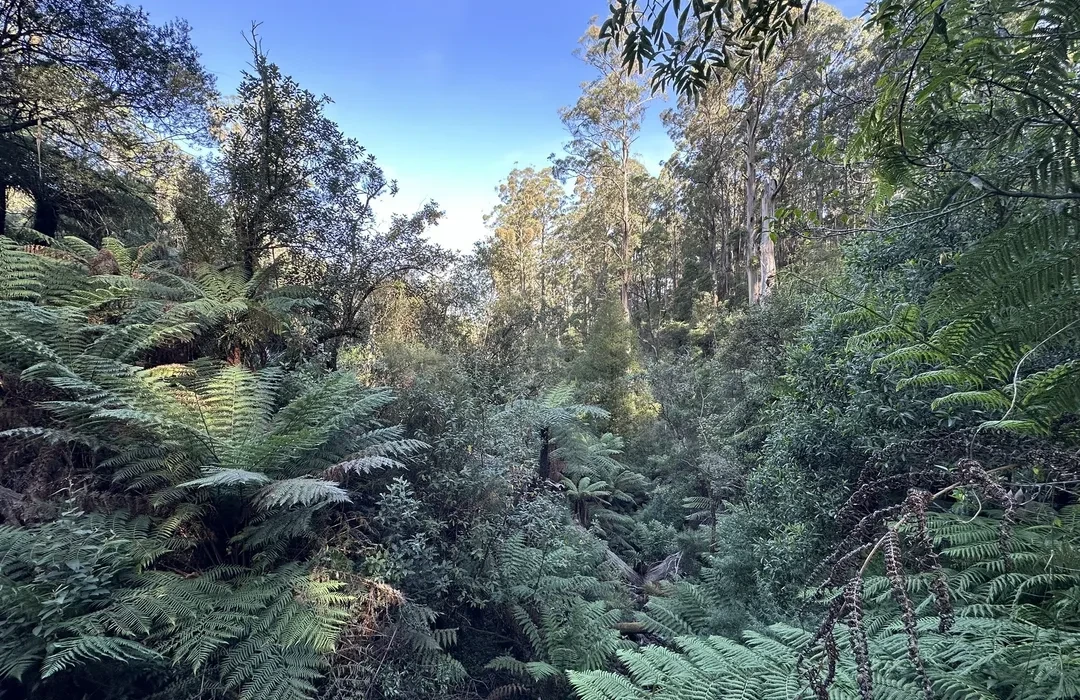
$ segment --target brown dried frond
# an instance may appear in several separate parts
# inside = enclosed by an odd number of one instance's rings
[[[953,607],[946,577],[929,530],[928,511],[933,501],[933,495],[923,489],[911,489],[904,504],[904,513],[915,526],[912,539],[920,551],[920,562],[925,570],[935,575],[931,587],[939,620],[939,632],[944,633],[950,629],[954,621]]]
[[[121,273],[119,265],[115,257],[112,252],[106,249],[101,249],[93,259],[89,263],[89,273],[91,276],[106,275],[118,275]]]
[[[931,584],[931,588],[935,601],[935,608],[938,614],[938,631],[943,634],[950,630],[955,620],[955,616],[947,579],[943,571],[939,571],[934,574],[934,578]]]
[[[1003,513],[999,527],[999,543],[1007,570],[1012,568],[1011,549],[1011,539],[1013,526],[1016,522],[1017,502],[1003,485],[978,462],[972,459],[961,459],[957,465],[957,471],[963,483],[977,488],[990,498],[998,502],[1002,507]]]
[[[838,511],[837,517],[840,522],[853,520],[863,513],[881,508],[880,503],[895,499],[896,493],[913,488],[933,488],[946,482],[949,477],[946,471],[928,469],[884,476],[867,481],[862,481],[857,489]]]
[[[835,670],[829,655],[835,653],[835,627],[842,619],[849,628],[852,651],[856,661],[860,697],[866,700],[872,697],[872,680],[862,604],[863,575],[881,549],[892,596],[899,605],[909,658],[921,680],[923,697],[930,699],[935,694],[920,653],[915,607],[907,591],[900,532],[911,532],[911,557],[919,569],[933,575],[930,587],[938,617],[938,629],[943,634],[952,627],[955,616],[950,590],[929,525],[929,510],[937,499],[966,486],[999,503],[1004,511],[999,539],[1007,564],[1012,526],[1015,522],[1019,499],[1006,488],[995,474],[1013,467],[1004,465],[988,470],[971,457],[960,459],[956,451],[971,448],[967,441],[955,437],[929,440],[917,448],[916,467],[897,474],[896,454],[912,447],[883,449],[866,463],[858,488],[836,514],[838,525],[849,525],[846,537],[816,568],[813,577],[821,582],[810,602],[821,602],[824,595],[846,580],[842,594],[831,601],[825,618],[796,666],[808,679],[815,698],[827,698]],[[825,650],[825,664],[803,670],[806,653],[822,644]],[[955,472],[936,466],[943,463],[934,448],[941,448],[957,466]],[[907,494],[900,505],[881,505],[895,498],[901,485]],[[1021,446],[1009,453],[1032,454],[1030,446]],[[1004,454],[990,454],[991,459],[1000,463]],[[1054,454],[1054,460],[1062,464],[1062,455]]]
[[[826,653],[825,658],[826,670],[824,679],[820,674],[819,668],[813,667],[807,670],[807,677],[817,700],[829,700],[829,689],[835,678],[837,663],[839,659],[839,649],[835,638],[834,629],[830,629],[826,634],[823,641],[823,645]]]
[[[312,573],[319,580],[335,580],[343,583],[346,592],[354,597],[350,612],[350,618],[342,635],[342,639],[354,644],[359,643],[373,636],[382,629],[389,618],[391,611],[405,603],[406,599],[401,591],[381,581],[348,572],[319,568]]]
[[[953,431],[949,433],[915,440],[895,442],[879,449],[868,458],[857,481],[859,486],[840,512],[849,514],[874,509],[881,503],[876,497],[896,498],[896,490],[915,488],[937,491],[950,483],[955,474],[943,466],[972,460],[988,473],[1009,464],[1037,464],[1046,473],[1080,472],[1080,454],[1053,448],[1039,441],[1018,436],[1001,436],[991,444],[971,443],[969,431]]]
[[[831,630],[824,640],[824,645],[826,653],[827,668],[827,672],[824,684],[826,688],[832,683],[835,678],[837,664],[840,656],[839,648],[834,634]]]
[[[906,635],[909,659],[915,667],[923,684],[924,695],[929,700],[933,697],[933,690],[920,655],[916,618],[913,604],[907,593],[901,559],[901,553],[897,528],[888,528],[883,538],[882,546],[887,578],[890,582],[893,596],[900,608],[904,630]]]
[[[865,543],[855,547],[836,559],[832,566],[831,570],[824,583],[822,589],[832,586],[837,585],[842,581],[846,581],[850,579],[849,572],[855,569],[855,563],[874,546],[870,543]]]
[[[826,614],[816,631],[814,636],[805,646],[796,661],[796,669],[807,677],[810,686],[818,700],[828,700],[829,690],[835,676],[835,665],[838,655],[834,633],[836,627],[843,615],[847,605],[845,597],[842,593],[833,597],[827,609]],[[821,677],[820,666],[804,668],[808,653],[812,652],[819,642],[823,642],[825,647],[827,668],[825,678]]]
[[[349,593],[355,596],[350,612],[350,617],[341,634],[331,663],[327,685],[323,696],[329,700],[352,700],[370,695],[374,678],[371,670],[380,668],[393,644],[393,636],[386,642],[384,633],[391,620],[392,610],[406,602],[401,592],[385,583],[348,572],[324,570],[316,573],[345,583]]]
[[[354,619],[360,633],[364,637],[371,636],[380,628],[387,612],[405,602],[405,597],[400,591],[385,583],[378,581],[366,580],[366,589],[361,596],[358,607],[354,615]]]
[[[857,676],[860,698],[864,700],[873,700],[872,674],[867,637],[864,622],[862,588],[863,582],[861,576],[855,576],[849,583],[844,592],[845,606],[848,610],[847,623],[849,630],[851,648],[856,664]]]
[[[811,575],[811,580],[819,580],[824,574],[823,588],[839,584],[849,579],[854,559],[867,549],[880,525],[896,517],[900,513],[901,506],[891,506],[874,511],[862,517],[826,558],[817,565]]]

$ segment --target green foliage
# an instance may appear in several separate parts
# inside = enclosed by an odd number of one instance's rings
[[[28,674],[45,678],[78,665],[109,659],[119,661],[154,660],[160,654],[132,639],[143,637],[139,619],[110,623],[108,618],[121,584],[164,552],[161,544],[150,539],[148,520],[114,516],[109,518],[68,514],[41,531],[7,527],[0,528],[0,559],[4,562],[0,577],[0,598],[3,602],[5,629],[0,648],[0,668],[3,676],[19,679]]]
[[[1078,402],[1072,354],[1079,335],[1074,298],[1078,286],[1075,174],[1080,154],[1072,110],[1059,101],[1077,86],[1076,72],[1068,68],[1077,48],[1075,2],[1043,2],[1025,6],[1010,2],[936,4],[919,13],[893,2],[880,4],[875,19],[891,47],[920,47],[915,60],[902,74],[894,67],[869,118],[867,133],[887,120],[897,123],[896,134],[886,130],[873,145],[881,154],[885,181],[893,192],[922,202],[930,198],[944,217],[963,208],[983,233],[932,289],[922,309],[906,306],[886,325],[862,335],[860,340],[885,345],[886,354],[874,364],[917,369],[899,385],[936,388],[939,395],[932,408],[978,416],[982,427],[1048,437],[1077,414]],[[988,88],[1000,94],[996,104],[972,107],[964,96]],[[972,146],[984,139],[994,139],[988,150]],[[998,200],[993,208],[980,204],[989,197]],[[948,128],[930,127],[931,117]]]
[[[581,392],[589,403],[604,407],[611,413],[612,427],[615,432],[630,432],[656,416],[657,408],[642,377],[637,344],[632,327],[615,302],[609,300],[601,305],[583,350],[574,365],[571,375],[580,387]]]
[[[636,616],[648,633],[669,642],[686,635],[723,635],[734,639],[753,622],[777,613],[768,606],[768,592],[757,585],[754,554],[762,546],[746,533],[740,532],[741,518],[735,515],[723,516],[718,533],[719,553],[709,556],[694,578],[662,583],[651,594],[643,611],[638,612]]]
[[[442,532],[441,524],[425,512],[425,504],[417,495],[412,485],[402,477],[396,477],[379,497],[375,520],[384,534],[382,539],[386,550],[385,560],[379,563],[379,574],[387,580],[397,583],[405,592],[422,600],[432,600],[445,593],[450,585],[450,563],[445,558],[438,545]]]
[[[967,410],[984,417],[983,428],[1005,429],[1029,435],[1048,435],[1055,426],[1079,411],[1075,362],[1067,353],[1080,337],[1072,299],[1078,283],[1075,222],[1069,217],[1041,216],[1037,219],[1011,224],[992,234],[959,259],[956,269],[942,278],[926,303],[925,319],[917,306],[903,307],[888,324],[853,338],[859,343],[884,344],[888,352],[874,362],[874,367],[911,367],[922,370],[901,379],[897,387],[933,387],[942,392],[931,408],[952,411]]]
[[[611,4],[611,17],[604,23],[601,38],[615,41],[621,48],[622,60],[628,69],[641,68],[647,64],[656,72],[654,83],[658,90],[669,86],[680,94],[696,96],[723,70],[744,65],[751,61],[764,59],[778,42],[791,35],[805,19],[811,4],[787,0],[755,0],[748,2],[683,3],[679,0],[669,0],[665,2],[648,3],[642,8],[634,1],[625,1]]]
[[[0,170],[5,187],[18,187],[34,199],[32,227],[42,233],[55,236],[63,216],[95,238],[133,221],[153,225],[155,212],[146,199],[152,196],[155,176],[165,170],[178,149],[163,140],[172,137],[201,141],[208,118],[206,103],[214,97],[213,80],[190,41],[189,28],[182,20],[156,25],[142,9],[107,0],[13,0],[5,6],[7,39],[0,48],[0,62],[6,67],[0,79]],[[0,221],[0,236],[5,233],[6,221]]]
[[[7,374],[44,391],[38,421],[3,433],[4,441],[80,445],[91,468],[127,490],[151,517],[77,516],[31,529],[4,529],[5,594],[11,613],[3,635],[5,676],[22,677],[30,671],[41,683],[93,661],[149,662],[168,659],[242,697],[310,697],[346,620],[349,601],[342,584],[304,564],[319,519],[329,506],[351,501],[349,487],[375,470],[398,467],[425,444],[404,438],[400,429],[381,426],[372,415],[391,400],[390,392],[365,390],[352,375],[331,374],[299,389],[286,389],[286,374],[279,368],[251,369],[205,358],[185,364],[134,364],[179,343],[190,343],[236,313],[247,313],[244,303],[231,300],[228,280],[205,270],[196,279],[184,278],[151,262],[137,263],[131,252],[108,240],[106,250],[117,267],[146,276],[91,275],[86,256],[104,256],[77,240],[66,241],[66,248],[22,249],[4,240],[5,293],[0,364]]]
[[[517,534],[504,543],[498,555],[501,601],[506,608],[520,638],[524,659],[509,655],[498,656],[487,664],[487,669],[504,672],[521,681],[532,681],[547,698],[565,683],[564,671],[598,669],[606,667],[617,650],[628,646],[614,627],[622,615],[608,603],[614,592],[614,585],[582,572],[597,568],[597,559],[590,561],[572,541],[549,543],[542,547],[528,546],[523,535]]]
[[[538,698],[1068,698],[1080,696],[1077,554],[1078,273],[1077,12],[1076,0],[882,1],[872,6],[870,31],[829,8],[783,1],[615,3],[608,23],[588,28],[579,55],[598,72],[561,116],[570,138],[551,169],[516,168],[501,188],[490,237],[461,258],[425,239],[443,215],[432,201],[382,227],[375,209],[398,189],[366,150],[326,116],[328,98],[309,92],[268,59],[257,37],[236,98],[202,108],[211,90],[180,22],[156,28],[143,13],[104,2],[18,1],[10,7],[0,80],[0,180],[4,187],[0,261],[0,693],[40,697],[392,700]],[[677,152],[655,173],[633,151],[648,111],[645,69],[682,96],[664,118]],[[219,150],[198,165],[162,136],[211,121]]]
[[[1059,512],[1036,507],[1011,537],[1012,548],[1007,559],[1001,549],[998,517],[941,516],[930,520],[935,539],[940,544],[957,619],[949,632],[940,632],[934,613],[933,574],[911,576],[905,583],[916,604],[919,653],[937,697],[1034,698],[1065,698],[1074,696],[1080,682],[1080,667],[1073,661],[1080,638],[1077,633],[1077,507],[1071,506]],[[673,636],[674,648],[655,646],[618,652],[629,677],[605,672],[570,672],[570,681],[583,700],[603,699],[709,697],[814,698],[805,670],[817,667],[823,677],[830,653],[812,633],[784,625],[772,625],[764,632],[746,632],[741,643],[723,637]],[[903,699],[919,695],[921,682],[908,658],[908,641],[886,576],[866,581],[865,601],[874,697]],[[852,655],[839,653],[828,698],[859,697],[860,672]],[[707,598],[699,598],[698,616],[708,614],[710,604]],[[669,625],[654,623],[659,630],[674,631]]]
[[[0,532],[5,630],[0,645],[0,667],[5,675],[46,690],[52,677],[76,673],[88,677],[101,662],[140,663],[145,671],[162,672],[167,661],[243,697],[309,697],[346,618],[344,609],[349,600],[340,585],[298,565],[287,565],[264,574],[228,566],[211,569],[194,578],[153,566],[170,552],[170,541],[152,532],[150,519],[70,513],[57,521],[32,529],[6,527]]]

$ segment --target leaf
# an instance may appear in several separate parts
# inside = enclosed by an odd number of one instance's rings
[[[271,479],[265,474],[241,469],[229,468],[210,468],[204,470],[206,475],[200,478],[181,483],[178,487],[185,488],[225,487],[244,485],[254,485],[270,483]]]
[[[269,510],[273,508],[281,507],[321,505],[327,503],[341,503],[350,501],[347,491],[339,486],[336,482],[302,477],[276,481],[261,490],[255,497],[255,502],[261,510]]]
[[[932,32],[942,37],[945,42],[949,43],[947,20],[940,11],[933,14]]]

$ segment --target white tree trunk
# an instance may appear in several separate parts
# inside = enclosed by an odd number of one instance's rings
[[[775,249],[771,231],[775,212],[775,185],[771,177],[765,177],[763,184],[763,189],[761,199],[761,233],[759,250],[760,268],[758,302],[763,303],[775,285],[777,272]]]
[[[748,300],[750,306],[757,304],[759,291],[758,268],[755,262],[758,245],[758,235],[756,223],[757,195],[756,191],[757,163],[756,145],[758,120],[757,107],[751,95],[751,106],[747,113],[746,132],[746,165],[745,218],[746,235],[745,266],[747,278]]]
[[[632,276],[631,263],[631,216],[629,178],[630,140],[624,137],[622,144],[622,181],[621,185],[622,225],[620,247],[621,267],[620,299],[625,319],[630,320],[630,288]]]

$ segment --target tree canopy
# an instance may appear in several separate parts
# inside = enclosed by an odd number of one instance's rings
[[[434,200],[385,216],[399,190],[375,143],[360,142],[331,118],[328,103],[275,63],[253,27],[236,95],[218,96],[182,21],[155,25],[143,11],[111,0],[0,0],[0,657],[0,698],[136,700],[396,700],[905,699],[1067,700],[1080,697],[1080,238],[1080,9],[1075,0],[879,0],[857,21],[824,4],[781,0],[615,2],[605,23],[589,23],[577,49],[589,78],[551,121],[566,127],[563,148],[545,163],[516,164],[498,184],[483,236],[465,253],[432,242],[444,214]],[[675,150],[656,167],[636,152],[660,90],[672,97],[659,116]]]

